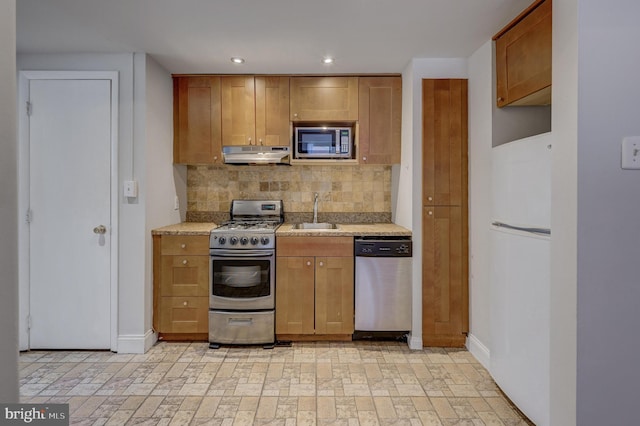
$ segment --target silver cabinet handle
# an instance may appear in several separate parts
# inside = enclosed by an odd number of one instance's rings
[[[101,234],[106,234],[107,230],[107,228],[103,225],[99,225],[93,229],[93,232],[96,234],[98,234],[103,235]]]

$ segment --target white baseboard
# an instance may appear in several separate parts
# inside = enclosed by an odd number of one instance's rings
[[[487,370],[489,370],[490,364],[490,352],[488,348],[476,337],[472,333],[467,336],[466,346],[468,350]]]
[[[120,335],[118,338],[118,342],[117,353],[128,353],[141,354],[145,353],[154,345],[157,340],[157,334],[152,331],[154,330],[149,330],[143,335]]]
[[[422,338],[421,336],[417,336],[411,333],[408,340],[408,345],[411,350],[422,350],[423,348],[423,343]]]

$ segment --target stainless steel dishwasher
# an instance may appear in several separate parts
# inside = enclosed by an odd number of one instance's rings
[[[411,284],[412,242],[410,237],[355,237],[355,326],[354,339],[368,339],[384,338],[406,339],[406,335],[411,329],[411,309],[412,291]]]

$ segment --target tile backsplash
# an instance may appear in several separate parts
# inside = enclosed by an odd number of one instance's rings
[[[240,166],[220,165],[218,166],[187,166],[187,220],[196,222],[203,221],[220,222],[227,219],[231,201],[235,199],[283,199],[287,221],[299,221],[310,220],[313,207],[314,192],[319,194],[319,221],[353,222],[391,222],[391,166],[383,165],[332,165],[256,166]]]

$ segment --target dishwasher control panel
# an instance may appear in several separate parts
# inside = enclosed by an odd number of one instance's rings
[[[408,239],[355,239],[355,256],[382,257],[412,257],[412,241]]]

